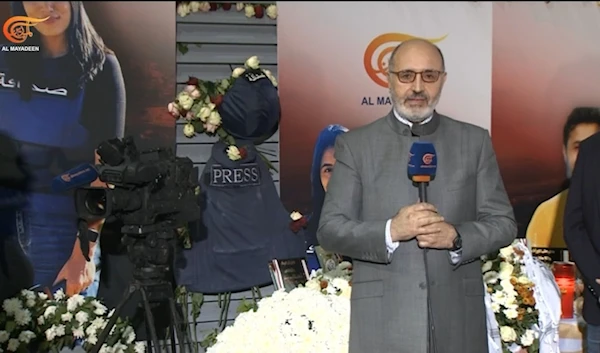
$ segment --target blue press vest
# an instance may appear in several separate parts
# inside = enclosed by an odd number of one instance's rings
[[[204,293],[220,293],[247,290],[254,286],[266,285],[272,282],[268,266],[269,261],[275,258],[279,259],[305,257],[305,242],[303,232],[293,233],[289,227],[291,220],[289,212],[283,207],[268,168],[253,147],[249,149],[247,158],[243,161],[231,161],[225,153],[226,145],[219,142],[212,147],[212,154],[201,175],[200,180],[203,201],[201,226],[189,230],[194,239],[191,249],[183,251],[183,257],[177,260],[177,274],[178,284],[186,286],[187,290]],[[222,176],[219,165],[231,171],[229,179],[224,182],[216,176]],[[257,169],[260,174],[260,184],[253,176]]]

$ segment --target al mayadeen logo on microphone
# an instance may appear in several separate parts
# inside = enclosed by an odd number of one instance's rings
[[[417,38],[424,39],[434,44],[440,42],[446,38],[448,34],[438,38],[433,38],[429,39],[409,34],[399,33],[385,33],[374,38],[368,45],[364,53],[363,59],[365,72],[374,83],[379,86],[388,89],[388,73],[387,62],[391,54],[396,46],[404,41]],[[366,96],[362,98],[361,105],[391,105],[392,103],[388,94],[381,96]]]
[[[34,33],[32,32],[31,28],[49,19],[48,17],[42,19],[24,16],[14,16],[7,19],[3,25],[3,35],[9,42],[15,45],[3,45],[0,47],[0,51],[6,52],[13,51],[31,52],[35,51],[36,52],[40,50],[40,47],[36,45],[25,45],[23,44],[28,38],[33,37]]]

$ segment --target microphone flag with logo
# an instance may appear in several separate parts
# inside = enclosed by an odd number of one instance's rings
[[[417,141],[412,144],[410,151],[410,156],[408,164],[408,176],[414,183],[427,183],[434,179],[437,171],[437,156],[434,145],[430,142],[421,141]]]
[[[89,184],[98,178],[98,173],[93,165],[86,163],[73,168],[62,174],[56,177],[52,181],[52,187],[53,191],[58,192],[62,192]]]

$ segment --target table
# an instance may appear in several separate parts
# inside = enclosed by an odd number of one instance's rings
[[[584,353],[583,348],[583,337],[582,330],[579,326],[580,324],[576,318],[572,319],[561,319],[559,326],[559,348],[561,353]]]

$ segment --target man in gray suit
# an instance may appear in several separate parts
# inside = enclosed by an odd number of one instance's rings
[[[485,129],[438,114],[435,110],[446,78],[443,56],[439,48],[424,40],[412,40],[400,44],[392,53],[389,63],[389,79],[393,110],[386,116],[372,123],[338,136],[335,147],[336,165],[330,180],[322,212],[317,236],[322,248],[354,258],[351,307],[350,353],[484,353],[488,351],[484,297],[480,257],[510,244],[516,237],[517,227],[499,170],[489,134]],[[429,184],[429,203],[418,203],[418,192],[406,175],[411,144],[418,140],[432,142],[436,148],[438,165],[436,179]]]

